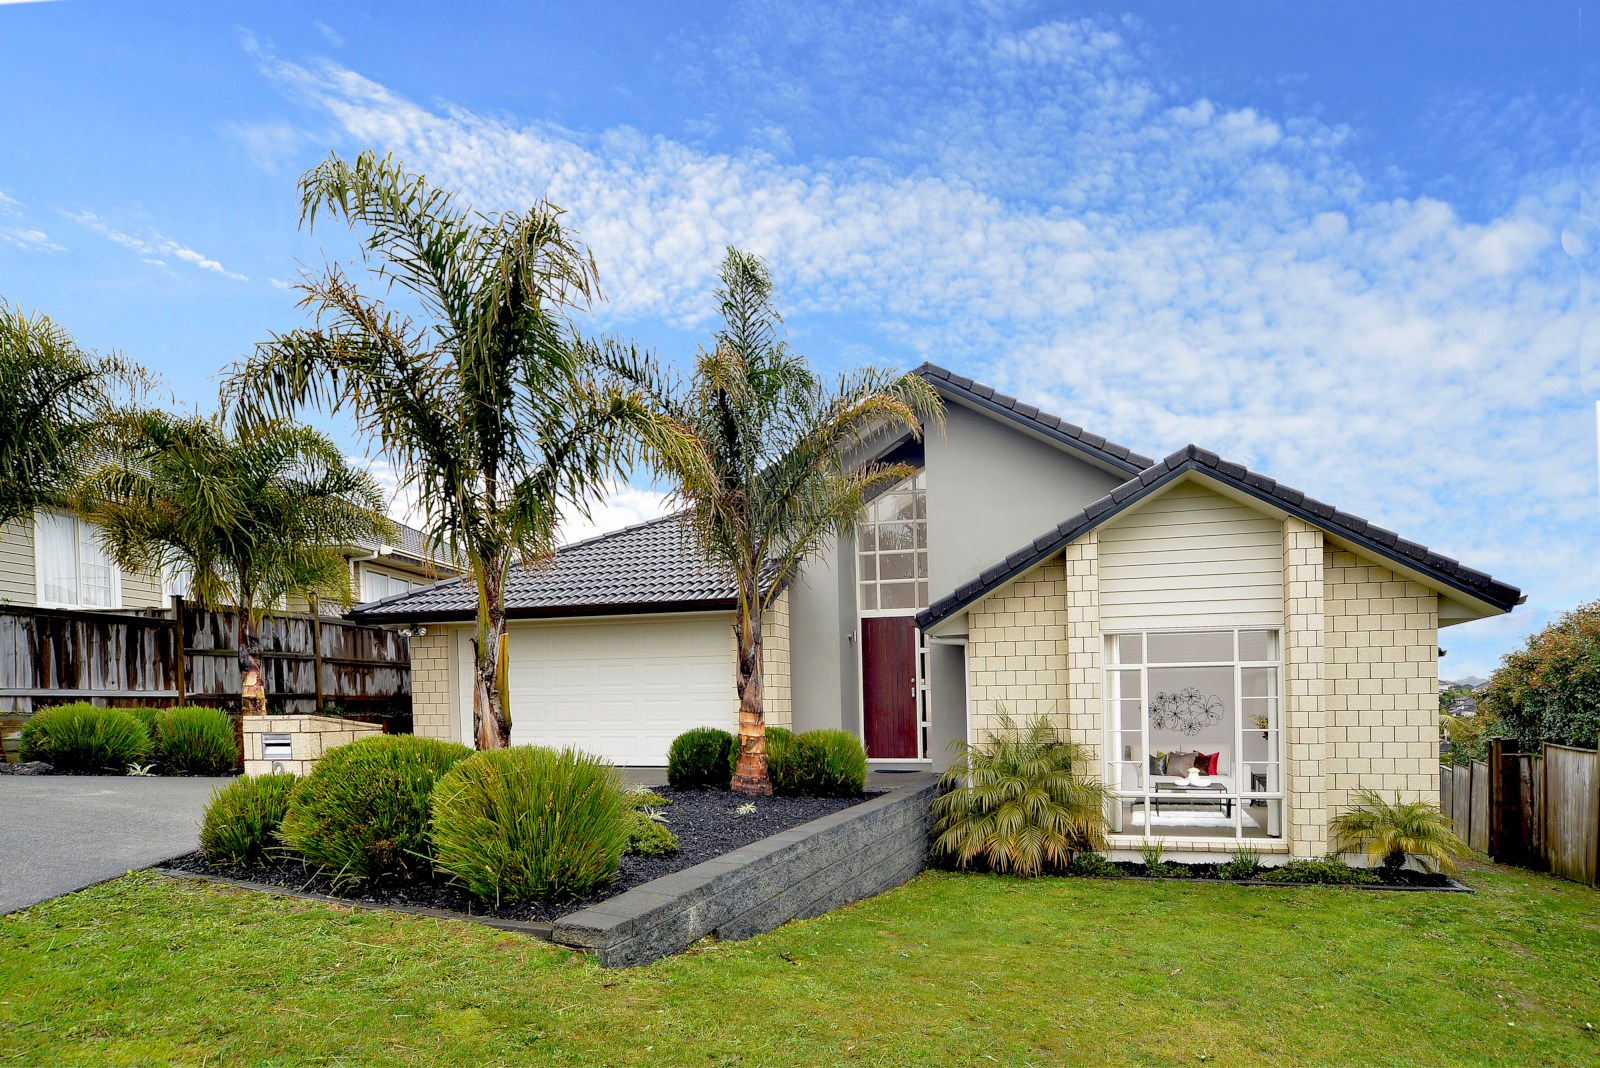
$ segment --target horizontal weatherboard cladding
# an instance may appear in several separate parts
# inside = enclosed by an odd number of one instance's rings
[[[1175,487],[1129,511],[1100,530],[1099,581],[1102,626],[1105,631],[1218,626],[1281,626],[1283,615],[1282,532],[1280,521],[1190,482]]]

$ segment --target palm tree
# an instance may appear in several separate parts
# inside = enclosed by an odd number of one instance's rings
[[[392,527],[381,511],[383,499],[371,475],[350,466],[329,438],[309,428],[277,420],[235,429],[216,418],[133,411],[109,423],[107,457],[88,471],[77,489],[77,510],[97,523],[108,551],[122,568],[155,573],[178,571],[189,576],[191,596],[208,607],[236,609],[242,712],[255,715],[266,711],[261,665],[260,624],[265,611],[292,595],[318,595],[349,604],[352,594],[349,569],[339,547],[392,535]]]
[[[1020,725],[1000,707],[998,724],[981,743],[959,742],[957,756],[940,783],[944,791],[934,802],[935,852],[953,859],[963,869],[978,861],[993,870],[1027,876],[1068,865],[1074,853],[1102,849],[1105,840],[1107,788],[1085,771],[1091,766],[1090,754],[1079,744],[1062,740],[1048,718],[1040,716]]]
[[[285,415],[304,405],[351,413],[361,431],[378,445],[420,501],[432,545],[465,562],[479,594],[474,654],[474,735],[480,750],[509,745],[505,584],[514,561],[533,562],[553,554],[562,507],[581,513],[633,461],[633,443],[671,451],[675,438],[637,391],[605,376],[600,347],[584,344],[571,326],[570,313],[599,296],[593,259],[562,225],[559,210],[542,201],[526,211],[483,216],[390,159],[366,152],[350,163],[333,156],[301,178],[302,224],[311,229],[323,211],[365,230],[363,254],[378,259],[372,273],[388,290],[401,289],[428,317],[423,325],[361,292],[335,265],[302,283],[302,306],[314,311],[314,327],[273,336],[228,377],[223,390],[229,409],[249,419]]]
[[[1446,874],[1454,874],[1457,869],[1453,858],[1467,855],[1470,849],[1455,833],[1448,819],[1436,805],[1424,801],[1402,802],[1397,791],[1393,805],[1375,790],[1363,790],[1357,793],[1355,807],[1333,819],[1330,824],[1334,852],[1364,851],[1369,861],[1379,861],[1389,873],[1398,872],[1410,855]]]
[[[62,504],[74,481],[87,442],[98,422],[114,407],[120,393],[137,394],[150,385],[142,369],[117,355],[100,355],[80,347],[66,330],[37,311],[30,315],[0,299],[0,427],[0,524],[30,515],[38,508]]]
[[[856,461],[873,436],[904,428],[919,435],[923,421],[943,421],[938,394],[920,377],[865,370],[844,376],[831,390],[783,340],[768,269],[759,257],[729,248],[721,272],[720,306],[724,322],[710,351],[700,351],[688,385],[666,380],[650,361],[633,355],[629,378],[646,385],[669,421],[686,428],[692,446],[662,463],[700,551],[735,581],[739,750],[732,789],[745,794],[771,794],[766,758],[761,658],[763,617],[786,582],[831,539],[852,533],[873,493],[916,473],[906,465]]]

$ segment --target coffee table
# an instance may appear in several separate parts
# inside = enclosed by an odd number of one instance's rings
[[[1213,798],[1198,796],[1207,793],[1227,793],[1223,783],[1212,780],[1204,780],[1197,783],[1160,783],[1156,785],[1152,802],[1155,812],[1159,814],[1164,795],[1167,804],[1215,806],[1222,808],[1224,816],[1232,817],[1232,799],[1227,797]]]

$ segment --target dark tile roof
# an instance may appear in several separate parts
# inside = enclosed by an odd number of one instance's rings
[[[1343,512],[1192,444],[1146,470],[1015,552],[919,614],[918,625],[927,628],[952,615],[1055,554],[1071,542],[1187,472],[1198,471],[1361,547],[1366,551],[1429,576],[1441,584],[1507,612],[1521,601],[1521,591],[1373,524],[1363,518]]]
[[[1024,426],[1081,452],[1109,467],[1127,474],[1136,474],[1153,465],[1155,461],[1075,425],[981,384],[931,363],[925,363],[913,371],[938,388],[983,409]]]
[[[732,606],[736,592],[731,581],[706,565],[689,541],[678,514],[627,527],[560,548],[551,562],[530,567],[514,566],[506,583],[507,616],[529,618],[547,616],[661,611]],[[461,577],[355,607],[350,614],[364,623],[420,622],[476,617],[477,593],[470,577]]]

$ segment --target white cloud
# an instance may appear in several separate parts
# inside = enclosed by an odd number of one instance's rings
[[[568,515],[561,526],[558,536],[563,545],[660,517],[670,510],[669,495],[650,488],[615,482],[605,493],[601,502],[591,507],[588,516]]]
[[[169,257],[236,281],[248,281],[247,276],[228,270],[218,261],[179,243],[153,230],[147,230],[145,237],[135,236],[112,226],[89,210],[77,212],[65,212],[67,216],[91,231],[138,254],[148,263],[165,266],[164,257]]]
[[[326,42],[335,47],[343,47],[345,43],[344,37],[328,24],[317,20],[312,23],[313,27]]]
[[[64,246],[51,239],[45,231],[24,223],[20,225],[0,224],[0,241],[26,251],[59,252],[67,251]],[[0,218],[16,218],[23,215],[22,204],[0,190]]]
[[[225,128],[243,147],[253,164],[270,173],[277,173],[293,162],[301,146],[307,142],[308,136],[297,127],[284,121],[272,120],[259,122],[234,122],[226,124]]]
[[[1527,588],[1533,604],[1507,621],[1449,635],[1456,674],[1490,669],[1492,647],[1596,591],[1593,407],[1580,390],[1575,281],[1556,240],[1580,188],[1563,171],[1526,175],[1500,211],[1471,219],[1439,197],[1397,195],[1389,177],[1364,174],[1345,150],[1351,132],[1304,115],[1278,115],[1177,92],[1139,50],[1137,24],[1046,24],[1007,35],[955,31],[948,43],[907,35],[938,89],[911,101],[877,156],[778,165],[764,147],[722,154],[626,128],[590,134],[413,102],[340,65],[301,66],[261,56],[271,76],[336,120],[349,144],[392,152],[489,210],[522,206],[545,194],[567,209],[600,263],[613,317],[703,327],[714,312],[710,295],[723,246],[733,242],[769,256],[796,321],[809,312],[848,316],[900,359],[933,358],[1158,456],[1193,440]],[[730,91],[783,81],[758,65],[729,69]],[[824,50],[817,67],[860,89],[859,74]],[[819,107],[794,85],[771,109]]]

